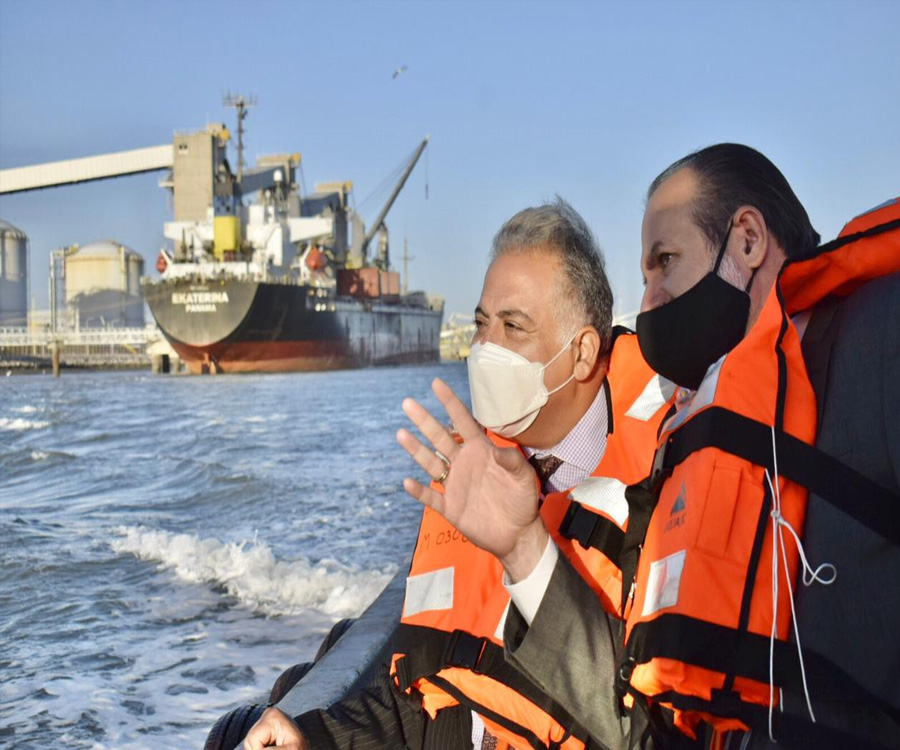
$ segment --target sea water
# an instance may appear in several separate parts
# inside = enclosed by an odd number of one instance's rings
[[[464,365],[449,364],[336,372],[199,377],[122,372],[0,377],[0,747],[145,748],[172,746],[200,748],[214,720],[234,706],[263,700],[282,669],[310,659],[334,621],[359,614],[377,595],[411,552],[422,508],[402,491],[403,476],[424,476],[396,443],[395,430],[408,424],[399,404],[412,394],[444,418],[430,389],[431,379],[441,376],[468,402]]]

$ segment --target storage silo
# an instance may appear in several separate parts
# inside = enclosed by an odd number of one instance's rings
[[[0,220],[0,327],[25,327],[27,323],[27,299],[28,293],[27,262],[28,258],[26,233],[7,222]]]
[[[138,253],[113,240],[104,240],[82,247],[74,247],[67,250],[65,256],[65,303],[75,309],[80,327],[142,327],[144,323],[144,307],[141,295],[140,279],[143,274],[143,257]]]

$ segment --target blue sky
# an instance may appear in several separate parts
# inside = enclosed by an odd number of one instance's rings
[[[423,159],[388,219],[397,266],[406,236],[413,256],[409,285],[446,296],[448,311],[471,312],[477,301],[492,235],[513,212],[561,194],[586,216],[604,249],[620,312],[637,308],[641,290],[638,262],[644,191],[653,177],[673,160],[699,147],[721,141],[741,141],[764,151],[786,174],[824,238],[832,237],[848,218],[900,191],[900,3],[893,0],[763,2],[341,2],[230,2],[226,0],[0,0],[0,167],[11,167],[171,142],[173,130],[195,130],[218,120],[233,128],[235,114],[220,104],[225,91],[257,94],[258,104],[247,119],[247,161],[269,152],[302,151],[306,183],[351,178],[359,204],[428,133],[431,137],[426,169]],[[144,254],[151,270],[172,210],[158,173],[0,198],[0,217],[23,229],[31,239],[32,290],[39,306],[46,305],[48,257],[54,247],[112,237]],[[370,221],[379,207],[374,199],[364,206]],[[404,63],[409,69],[394,81],[390,74]]]

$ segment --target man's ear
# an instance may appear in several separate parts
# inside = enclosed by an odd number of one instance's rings
[[[593,376],[599,363],[602,346],[602,339],[596,328],[592,326],[586,326],[575,336],[576,356],[574,371],[574,378],[580,382],[586,382]]]
[[[734,255],[739,264],[751,272],[762,266],[770,249],[769,245],[771,238],[764,218],[759,210],[749,205],[745,205],[738,208],[734,215],[734,228],[732,232],[732,237],[737,237],[740,245]]]

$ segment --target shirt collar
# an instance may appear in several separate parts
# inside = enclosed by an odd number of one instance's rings
[[[559,458],[566,464],[571,464],[590,474],[598,466],[605,450],[608,431],[608,418],[606,389],[608,385],[604,382],[591,405],[576,425],[558,444],[548,449],[534,449],[523,445],[526,456],[536,455],[541,456],[551,454]]]

